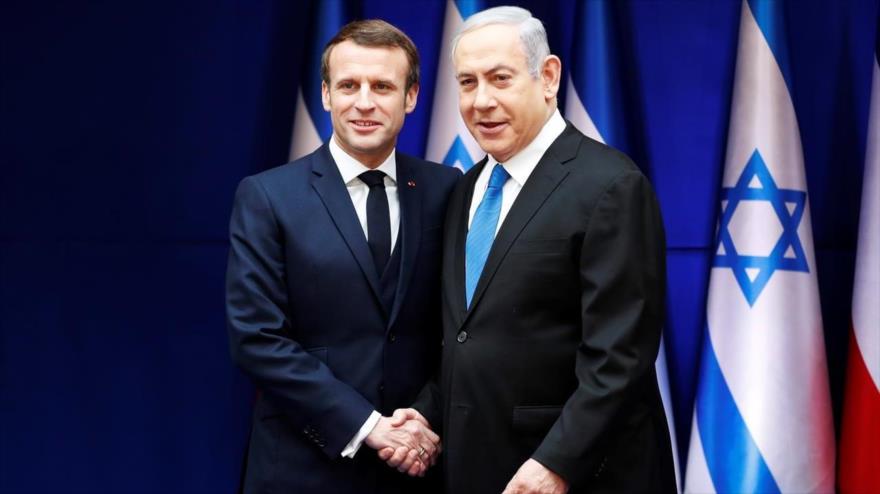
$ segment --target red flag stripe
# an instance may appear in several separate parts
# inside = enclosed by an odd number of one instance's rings
[[[853,332],[851,330],[849,349],[843,418],[843,427],[840,448],[838,483],[841,494],[880,494],[880,392],[872,380]]]

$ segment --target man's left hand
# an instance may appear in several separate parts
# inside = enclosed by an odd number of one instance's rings
[[[378,450],[378,455],[381,460],[386,462],[389,466],[395,468],[412,476],[423,476],[427,468],[434,465],[441,450],[440,438],[432,431],[428,422],[416,409],[397,409],[389,420],[390,424],[394,429],[407,430],[411,436],[418,438],[423,444],[414,448],[400,447],[386,447]],[[420,440],[427,438],[426,442]]]
[[[507,485],[502,494],[564,494],[568,492],[569,487],[567,483],[564,479],[535,460],[530,458],[521,466]]]

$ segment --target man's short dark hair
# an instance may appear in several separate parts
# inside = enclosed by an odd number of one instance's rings
[[[419,83],[419,57],[418,52],[413,42],[404,32],[387,22],[376,19],[354,21],[344,26],[325,46],[321,59],[321,76],[324,83],[330,84],[329,69],[329,57],[333,47],[349,39],[358,45],[370,47],[398,47],[402,49],[407,57],[409,68],[406,80],[406,90]]]

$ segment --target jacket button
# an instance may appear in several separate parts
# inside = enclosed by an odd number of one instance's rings
[[[379,388],[379,392],[384,392],[385,388],[384,384],[380,384],[378,390]]]
[[[463,330],[458,333],[458,334],[456,338],[457,342],[462,343],[466,341],[468,337],[468,333]]]
[[[390,333],[389,336],[389,341],[392,342],[392,343],[396,341],[396,335],[394,333]]]

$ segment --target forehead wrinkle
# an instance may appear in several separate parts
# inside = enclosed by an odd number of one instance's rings
[[[348,40],[334,47],[330,54],[329,65],[331,80],[364,80],[388,82],[398,86],[402,83],[394,82],[398,77],[401,81],[405,81],[408,68],[408,61],[402,49],[382,46],[377,47],[358,45]]]
[[[493,23],[480,26],[461,34],[453,52],[453,59],[457,58],[464,52],[468,58],[484,58],[503,53],[505,57],[512,55],[526,59],[526,48],[520,35],[518,27],[506,24]]]
[[[331,70],[331,79],[335,81],[344,81],[348,80],[355,81],[368,81],[373,84],[379,82],[397,86],[402,83],[396,80],[400,78],[402,82],[405,78],[405,75],[388,73],[393,71],[389,70],[387,66],[380,64],[373,65],[357,64],[342,64],[337,71]]]
[[[480,73],[489,74],[502,70],[507,70],[517,73],[527,69],[527,60],[523,49],[519,45],[514,48],[491,45],[464,50],[455,56],[454,63],[457,69],[456,77]]]

